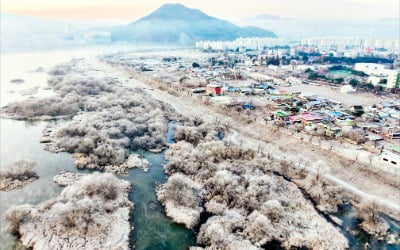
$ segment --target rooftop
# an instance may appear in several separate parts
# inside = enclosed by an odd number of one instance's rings
[[[386,148],[397,153],[400,153],[400,146],[390,146]]]

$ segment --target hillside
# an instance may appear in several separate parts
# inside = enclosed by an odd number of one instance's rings
[[[164,43],[168,44],[172,43],[185,44],[189,44],[199,40],[232,40],[239,37],[276,37],[274,33],[260,28],[250,27],[243,28],[226,21],[209,16],[198,10],[188,8],[180,4],[165,4],[152,13],[130,24],[116,27],[112,31],[112,41],[124,41],[140,43]]]

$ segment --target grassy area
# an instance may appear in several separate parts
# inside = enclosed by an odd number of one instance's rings
[[[339,76],[348,76],[352,75],[352,72],[348,70],[329,70],[329,73]]]

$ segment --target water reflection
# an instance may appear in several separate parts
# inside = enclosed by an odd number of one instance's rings
[[[129,197],[135,204],[135,209],[132,216],[135,229],[132,235],[132,241],[135,245],[135,249],[143,250],[148,249],[186,249],[190,246],[195,244],[195,233],[189,230],[186,230],[183,226],[174,224],[170,219],[165,216],[162,206],[158,201],[154,190],[156,183],[162,183],[166,182],[167,178],[163,170],[162,165],[166,163],[163,153],[156,154],[149,152],[144,152],[143,155],[153,165],[147,174],[138,169],[131,170],[128,178],[133,184],[133,190]],[[166,135],[166,139],[169,143],[173,141],[176,122],[170,122],[168,131]]]
[[[0,240],[2,249],[12,249],[12,246],[16,244],[15,238],[6,232],[6,224],[4,216],[6,210],[15,205],[26,204],[37,204],[42,201],[55,197],[63,190],[51,180],[57,174],[60,169],[75,172],[79,171],[73,165],[73,160],[70,154],[64,153],[55,154],[43,150],[43,146],[39,142],[41,132],[47,123],[45,122],[29,122],[0,119],[0,143],[1,149],[0,160],[0,166],[2,170],[6,170],[7,166],[18,160],[22,159],[36,162],[35,171],[39,175],[39,179],[22,188],[7,192],[0,192],[0,232],[1,230]]]
[[[6,232],[6,224],[4,218],[5,211],[12,206],[26,203],[33,204],[56,197],[63,190],[51,180],[61,169],[73,172],[88,172],[76,169],[73,163],[73,159],[69,153],[51,153],[43,150],[43,146],[39,142],[41,132],[48,122],[29,122],[0,119],[1,131],[0,137],[1,153],[0,167],[4,169],[10,164],[20,159],[37,162],[35,170],[40,178],[21,189],[0,193],[0,224],[1,228],[0,243],[0,249],[22,249],[16,238]],[[186,249],[190,246],[196,244],[196,233],[190,230],[186,230],[183,226],[174,224],[165,214],[161,205],[157,200],[154,190],[156,183],[164,183],[167,179],[162,167],[166,162],[163,153],[153,153],[144,151],[143,155],[152,165],[147,174],[139,169],[134,169],[129,172],[128,176],[120,177],[129,181],[133,184],[133,188],[128,197],[136,204],[131,216],[132,223],[134,227],[131,237],[131,242],[137,250],[154,249]],[[334,215],[343,221],[341,228],[349,240],[351,249],[364,249],[367,242],[372,249],[384,249],[391,250],[400,249],[400,245],[388,245],[385,241],[369,236],[357,225],[356,212],[350,205],[344,205],[340,211]],[[175,127],[177,123],[171,121],[166,136],[167,143],[173,142]],[[400,233],[400,224],[386,216],[383,216],[390,222],[391,232]],[[65,121],[53,121],[50,123],[56,123]]]
[[[350,204],[346,204],[341,207],[339,212],[335,214],[343,223],[340,227],[345,234],[349,241],[351,249],[362,250],[366,249],[366,245],[370,247],[369,249],[395,250],[400,249],[400,245],[388,245],[384,238],[380,240],[375,237],[370,236],[357,225],[361,222],[357,219],[357,214],[354,208]],[[395,233],[399,238],[400,230],[400,224],[387,216],[383,215],[384,219],[388,221],[390,225],[390,229],[389,233]]]
[[[0,240],[1,244],[0,249],[18,249],[22,248],[15,237],[6,232],[6,222],[4,216],[6,210],[15,205],[26,204],[37,204],[41,202],[58,196],[62,189],[51,180],[61,169],[73,172],[88,172],[83,170],[78,170],[73,164],[73,159],[69,153],[51,153],[43,150],[43,146],[39,142],[42,131],[48,122],[29,122],[0,119],[1,129],[1,168],[5,169],[8,165],[19,159],[37,162],[35,170],[39,176],[38,180],[31,183],[21,189],[0,193],[0,216],[1,233]],[[128,176],[120,178],[128,179],[134,186],[128,197],[135,203],[135,209],[132,214],[132,223],[135,227],[131,237],[136,249],[186,249],[191,245],[195,245],[195,236],[193,232],[173,223],[163,212],[163,208],[157,200],[154,189],[156,184],[165,182],[166,178],[161,165],[166,163],[163,153],[157,154],[149,152],[143,152],[143,156],[153,165],[147,174],[139,169],[131,170]],[[171,123],[166,136],[167,141],[171,142],[174,136],[174,123]],[[64,122],[62,121],[52,121],[51,123]]]

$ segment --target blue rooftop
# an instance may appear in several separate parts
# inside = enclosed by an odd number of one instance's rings
[[[329,115],[333,117],[340,117],[344,115],[344,113],[339,111],[329,111],[328,114]]]
[[[240,88],[240,91],[243,92],[251,92],[251,88]]]
[[[257,86],[256,87],[256,88],[261,89],[265,89],[269,88],[269,85],[265,83],[263,83]]]
[[[228,91],[233,91],[231,92],[238,91],[241,89],[234,87],[228,87]]]
[[[312,101],[305,104],[307,106],[312,106],[321,104],[323,102],[316,100],[318,101]]]

